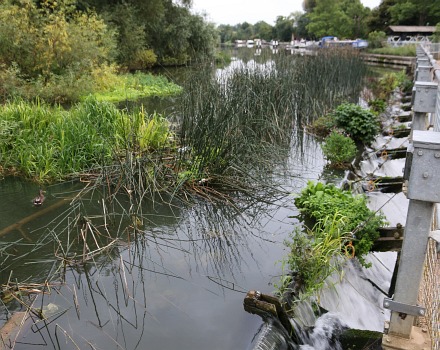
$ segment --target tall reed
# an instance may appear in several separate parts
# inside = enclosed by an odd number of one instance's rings
[[[181,127],[180,134],[182,146],[191,151],[190,157],[182,157],[181,167],[189,170],[195,178],[232,176],[245,182],[259,174],[261,179],[268,176],[264,170],[272,169],[286,155],[292,141],[292,136],[302,129],[302,125],[318,117],[343,101],[356,99],[359,95],[366,70],[364,64],[355,52],[327,50],[317,55],[309,56],[293,56],[282,54],[273,57],[259,58],[262,63],[252,61],[238,66],[232,71],[220,71],[214,76],[210,67],[200,70],[189,80],[181,99]]]

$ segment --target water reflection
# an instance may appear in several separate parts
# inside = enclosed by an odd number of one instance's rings
[[[247,281],[248,275],[267,273],[267,266],[261,262],[261,254],[253,255],[259,250],[273,251],[273,247],[267,248],[269,242],[280,249],[282,239],[271,233],[253,232],[250,224],[258,218],[238,213],[234,208],[213,206],[206,203],[200,203],[183,211],[178,224],[170,223],[147,227],[131,242],[121,242],[85,264],[68,264],[65,273],[65,287],[51,289],[50,295],[44,295],[44,304],[40,297],[33,301],[33,305],[53,305],[57,311],[43,322],[31,316],[33,324],[24,328],[21,340],[15,349],[26,349],[31,344],[44,344],[57,349],[83,348],[90,344],[105,344],[106,349],[117,348],[134,349],[139,348],[166,349],[175,348],[177,339],[183,342],[185,348],[201,349],[209,346],[213,349],[237,348],[238,332],[247,333],[248,322],[242,322],[248,317],[238,312],[244,294],[252,285]],[[218,329],[232,331],[231,343],[225,347],[224,331],[220,335]],[[229,315],[223,313],[225,307],[239,318],[231,321]],[[236,331],[230,329],[231,324],[219,326],[226,319],[237,327]],[[203,329],[204,335],[199,338],[195,336]]]

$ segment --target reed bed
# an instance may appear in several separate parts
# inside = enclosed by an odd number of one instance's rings
[[[233,180],[241,188],[255,188],[255,184],[262,185],[271,180],[271,170],[285,162],[291,146],[304,126],[342,102],[357,100],[362,87],[366,69],[358,54],[351,50],[327,50],[316,55],[308,56],[292,56],[283,54],[269,58],[258,58],[260,64],[252,60],[229,71],[223,71],[214,76],[210,67],[200,70],[189,80],[181,97],[181,116],[180,143],[185,153],[181,156],[179,166],[188,178],[219,180],[221,182]]]
[[[54,107],[41,103],[29,103],[22,101],[10,102],[1,107],[0,112],[1,137],[0,142],[0,161],[4,173],[18,174],[35,180],[41,183],[62,180],[71,177],[79,178],[79,174],[115,164],[115,160],[129,148],[131,152],[143,152],[163,147],[169,142],[170,135],[167,121],[160,115],[147,115],[142,109],[129,114],[116,108],[113,104],[94,100],[89,100],[74,106],[68,111],[60,107]]]
[[[354,51],[326,50],[318,55],[304,56],[279,55],[271,57],[258,57],[258,62],[251,60],[233,70],[213,72],[212,67],[197,70],[189,79],[178,102],[179,106],[176,118],[180,125],[177,139],[172,132],[168,121],[159,114],[147,115],[142,109],[132,112],[120,110],[110,103],[91,100],[76,104],[68,111],[60,107],[52,107],[40,102],[32,103],[17,101],[5,104],[0,111],[0,162],[3,173],[20,174],[42,183],[73,178],[97,181],[98,185],[112,186],[130,195],[134,192],[139,200],[146,195],[165,191],[174,195],[185,191],[208,198],[213,197],[229,200],[228,191],[252,191],[257,187],[273,190],[273,169],[285,163],[293,143],[297,140],[303,125],[325,113],[339,103],[356,99],[359,94],[366,69],[359,57]]]

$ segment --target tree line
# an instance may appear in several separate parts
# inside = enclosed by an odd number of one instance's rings
[[[435,25],[440,22],[440,0],[382,0],[379,6],[373,9],[363,6],[360,0],[303,0],[303,12],[295,12],[277,17],[273,26],[263,21],[252,24],[246,22],[233,25],[220,25],[218,29],[222,43],[233,42],[238,39],[253,39],[260,38],[268,41],[274,39],[281,41],[290,41],[292,37],[296,39],[302,38],[313,40],[327,35],[331,35],[343,38],[366,38],[370,32],[383,32],[391,25]]]
[[[1,0],[0,5],[0,98],[5,99],[13,95],[28,98],[37,96],[54,100],[77,100],[81,95],[111,86],[117,73],[148,69],[154,66],[182,65],[212,58],[219,43],[233,42],[237,39],[249,39],[258,38],[268,40],[290,41],[292,37],[298,38],[315,39],[325,35],[333,35],[342,38],[364,37],[370,32],[382,31],[391,24],[423,25],[440,23],[440,0],[382,0],[381,5],[372,10],[363,6],[360,0],[303,0],[303,11],[277,17],[274,27],[263,21],[252,24],[245,22],[234,26],[226,25],[215,26],[202,16],[191,12],[191,0]]]
[[[156,65],[181,65],[211,57],[218,42],[218,33],[214,25],[205,21],[203,17],[190,12],[190,0],[48,0],[1,0],[0,5],[0,96],[4,100],[12,96],[19,96],[25,98],[39,97],[57,101],[78,100],[79,96],[110,86],[118,73],[151,68]]]

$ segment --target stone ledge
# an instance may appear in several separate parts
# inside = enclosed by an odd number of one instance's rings
[[[418,327],[412,327],[411,335],[410,339],[408,339],[389,334],[385,334],[382,339],[382,349],[385,350],[431,350],[431,341],[428,333],[420,328]]]

